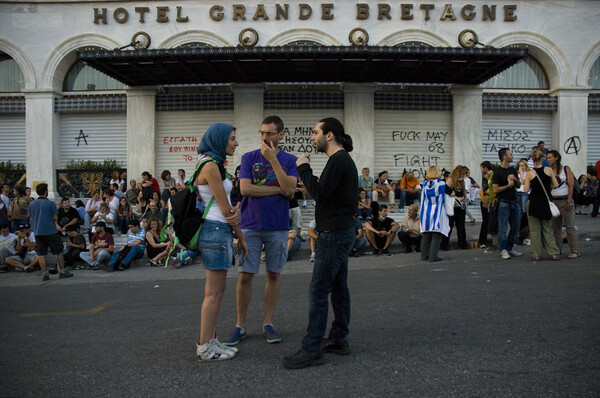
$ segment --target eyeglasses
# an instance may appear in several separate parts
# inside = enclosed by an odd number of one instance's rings
[[[257,132],[262,135],[266,135],[268,137],[272,137],[280,133],[278,132],[264,132],[260,130]]]

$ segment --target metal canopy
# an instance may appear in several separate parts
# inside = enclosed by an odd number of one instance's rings
[[[279,47],[204,47],[138,50],[85,50],[77,53],[77,59],[129,86],[224,83],[295,82],[351,82],[463,84],[474,85],[480,84],[523,59],[527,54],[527,50],[519,48],[463,48],[407,46],[386,47],[380,46],[354,47],[346,46],[283,46]]]

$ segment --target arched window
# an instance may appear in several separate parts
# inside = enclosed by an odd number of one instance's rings
[[[483,84],[485,88],[520,89],[546,89],[549,87],[547,78],[543,69],[534,57],[528,55],[525,59],[493,77]]]
[[[588,77],[588,83],[592,88],[593,89],[600,89],[600,57],[599,57],[592,66],[590,71],[590,75]]]
[[[105,74],[87,65],[82,61],[77,61],[68,72],[64,82],[64,91],[84,91],[107,90],[121,90],[125,88],[125,84],[124,84]]]
[[[14,60],[4,53],[0,52],[0,92],[21,92],[21,90],[25,88],[24,77],[23,73],[18,65]]]

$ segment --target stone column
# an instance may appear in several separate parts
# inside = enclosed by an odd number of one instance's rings
[[[156,159],[155,146],[155,102],[157,87],[126,87],[127,103],[127,176],[128,180],[134,179],[141,180],[141,172],[147,171],[159,180],[160,176],[156,176],[155,163]]]
[[[471,171],[471,176],[481,182],[481,175],[479,166],[482,161],[482,98],[483,88],[479,86],[456,85],[452,85],[451,92],[453,97],[452,122],[453,145],[452,148],[452,167],[461,164],[467,166]]]
[[[562,156],[561,164],[570,166],[576,178],[580,175],[586,173],[587,162],[588,102],[588,89],[564,88],[555,91],[550,94],[558,96],[558,110],[554,112],[552,121],[553,129],[551,149],[556,149]]]
[[[54,99],[60,96],[53,89],[25,89],[26,115],[26,158],[27,186],[32,187],[32,196],[37,197],[35,186],[39,183],[48,183],[49,198],[58,198],[56,175],[56,170],[60,164],[60,114],[54,112]]]
[[[264,118],[264,97],[265,85],[261,83],[257,84],[233,84],[232,88],[234,95],[234,107],[233,122],[236,129],[236,134],[239,144],[235,152],[233,161],[235,166],[239,165],[243,154],[249,151],[259,148],[260,139],[258,133],[261,123]]]
[[[367,167],[371,170],[370,175],[376,177],[374,166],[375,128],[374,123],[374,94],[376,85],[371,83],[343,83],[344,101],[344,121],[345,132],[352,137],[354,150],[350,153],[360,174],[362,168]]]

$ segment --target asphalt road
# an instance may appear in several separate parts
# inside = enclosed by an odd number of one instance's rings
[[[477,250],[445,252],[443,263],[421,263],[417,254],[399,254],[400,246],[394,246],[395,256],[351,258],[349,282],[352,296],[352,314],[350,342],[353,352],[348,356],[327,355],[328,361],[324,366],[292,371],[281,367],[281,358],[297,350],[307,323],[308,302],[307,294],[311,265],[303,258],[287,263],[274,325],[284,339],[280,344],[268,345],[261,334],[263,275],[257,276],[248,320],[249,336],[239,344],[240,352],[233,360],[213,363],[197,363],[195,355],[204,282],[202,269],[198,264],[180,270],[139,268],[119,273],[75,271],[75,278],[41,283],[39,275],[8,273],[0,277],[0,306],[2,359],[0,365],[0,396],[73,397],[141,396],[148,397],[322,396],[493,397],[600,396],[600,250],[596,222],[580,228],[581,259],[532,263],[527,257],[505,261]],[[231,271],[223,303],[218,331],[225,338],[235,323],[235,270]]]

